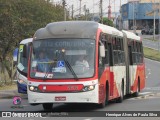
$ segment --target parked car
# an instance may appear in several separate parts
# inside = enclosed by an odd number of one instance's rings
[[[153,28],[147,30],[146,29],[142,29],[141,32],[142,35],[153,35],[154,31],[153,32]],[[155,30],[155,34],[159,34],[159,29],[156,28]]]
[[[141,34],[144,35],[153,35],[153,29],[145,29],[145,28],[141,30]]]

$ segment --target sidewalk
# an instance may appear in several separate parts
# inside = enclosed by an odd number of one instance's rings
[[[15,96],[25,96],[25,94],[22,94],[18,93],[17,89],[13,89],[15,90],[0,90],[0,99],[9,98],[13,98]]]

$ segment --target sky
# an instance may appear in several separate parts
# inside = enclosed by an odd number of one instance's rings
[[[81,0],[81,6],[83,7],[85,5],[86,5],[86,9],[87,7],[90,11],[90,13],[95,13],[99,12],[99,6],[100,0]],[[71,9],[72,3],[74,6],[74,12],[75,10],[74,15],[76,14],[80,14],[79,13],[80,0],[66,0],[67,5],[66,7]],[[112,12],[115,12],[113,11],[119,12],[120,4],[120,0],[110,0]],[[109,0],[103,0],[103,12],[108,12],[108,10]],[[121,0],[121,4],[123,5],[123,4],[127,3],[128,0]],[[53,2],[57,2],[62,3],[62,0],[50,0]],[[83,14],[83,8],[81,10]],[[115,8],[114,6],[115,4]]]

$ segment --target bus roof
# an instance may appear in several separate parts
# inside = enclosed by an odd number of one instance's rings
[[[19,43],[21,44],[25,44],[31,42],[32,42],[33,38],[28,38],[23,40]]]
[[[103,29],[101,30],[105,33],[112,34],[118,36],[123,36],[122,32],[121,32],[115,28],[92,21],[63,21],[61,22],[55,22],[47,24],[45,28],[41,28],[36,31],[35,36],[34,34],[35,39],[55,38],[88,38],[95,39],[98,28]]]
[[[121,31],[126,34],[127,38],[140,41],[140,37],[135,34],[132,32],[127,31],[123,30]]]
[[[38,29],[35,34],[35,36],[34,34],[35,39],[39,39],[52,38],[89,38],[94,39],[96,38],[96,34],[98,27],[98,23],[91,21],[64,21],[60,22],[55,22],[47,24],[45,28]]]
[[[99,28],[103,29],[102,30],[102,32],[109,34],[118,36],[123,37],[123,33],[117,29],[113,27],[101,24],[99,24]]]

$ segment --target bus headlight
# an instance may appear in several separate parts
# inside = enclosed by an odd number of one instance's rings
[[[94,86],[92,85],[88,87],[88,90],[93,90],[94,88]]]
[[[29,88],[32,92],[34,90],[34,86],[30,86]]]
[[[29,90],[34,92],[38,91],[38,88],[34,86],[29,86]]]
[[[85,92],[86,91],[90,91],[95,89],[95,85],[91,85],[87,86],[84,86],[83,91]]]

